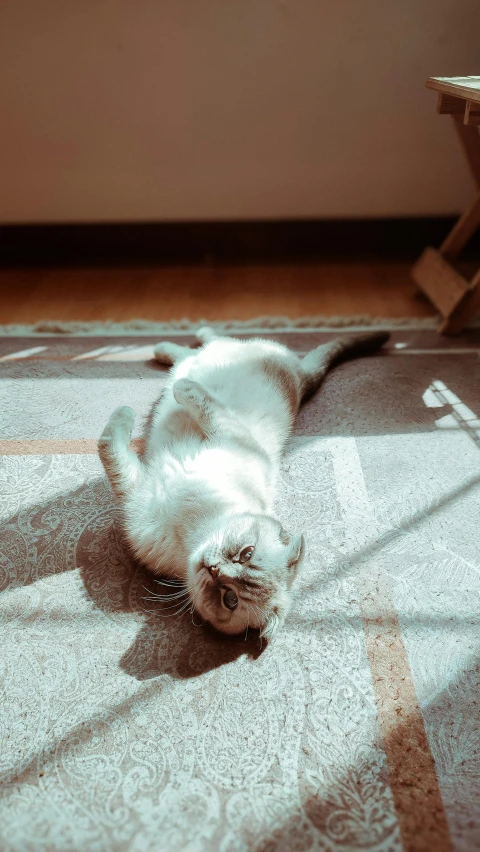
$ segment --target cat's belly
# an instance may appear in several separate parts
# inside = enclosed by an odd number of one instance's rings
[[[198,425],[187,411],[176,403],[172,398],[164,400],[163,409],[154,419],[147,443],[146,458],[150,459],[162,452],[167,448],[174,448],[181,440],[187,448],[188,452],[192,454],[200,448],[205,438]]]
[[[227,513],[263,513],[269,509],[265,483],[256,481],[254,470],[232,458],[232,453],[225,449],[208,447],[192,456],[184,456],[181,461],[175,452],[164,450],[162,457],[152,460],[152,473],[159,486],[151,506],[149,522],[145,524],[141,515],[135,512],[130,515],[129,534],[135,545],[137,554],[156,574],[186,579],[189,553],[195,544],[198,528],[208,519],[220,518]]]
[[[205,504],[217,504],[224,509],[230,505],[235,505],[237,511],[248,511],[263,512],[269,510],[272,496],[270,485],[261,474],[257,463],[246,454],[237,454],[232,448],[205,446],[190,456],[188,442],[183,446],[177,446],[173,452],[165,452],[162,461],[162,478],[164,483],[167,502],[174,500],[178,505],[201,506]]]

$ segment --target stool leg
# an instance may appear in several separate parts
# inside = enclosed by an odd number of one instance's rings
[[[480,310],[480,269],[470,283],[469,289],[461,300],[449,316],[445,318],[439,329],[440,333],[447,335],[454,335],[460,333],[471,318],[472,319]]]
[[[453,115],[452,117],[454,124],[475,181],[478,189],[480,189],[480,137],[476,126],[465,125],[463,122],[463,116]]]
[[[460,217],[441,245],[439,252],[446,259],[453,260],[458,256],[469,240],[480,225],[480,192],[474,201],[471,205]]]

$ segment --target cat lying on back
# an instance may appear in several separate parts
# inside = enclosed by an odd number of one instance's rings
[[[217,336],[207,327],[196,334],[203,347],[195,351],[167,341],[156,346],[155,357],[162,365],[173,365],[163,397],[155,408],[142,460],[129,447],[135,417],[131,407],[119,407],[112,415],[99,441],[99,454],[122,511],[125,531],[136,555],[154,574],[185,582],[185,597],[202,618],[224,633],[237,634],[254,627],[268,640],[283,622],[290,606],[291,588],[304,553],[304,536],[288,534],[271,513],[282,451],[301,403],[317,389],[330,367],[341,360],[377,350],[388,338],[388,332],[376,332],[336,339],[322,345],[300,358],[279,343],[258,339],[243,341]],[[180,598],[180,590],[171,595]]]

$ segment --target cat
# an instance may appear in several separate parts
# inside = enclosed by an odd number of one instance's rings
[[[196,333],[202,348],[192,349],[169,342],[158,343],[154,351],[156,361],[171,368],[164,393],[153,411],[142,459],[129,448],[135,417],[131,407],[116,408],[98,442],[99,454],[122,513],[124,529],[135,554],[155,575],[170,579],[173,589],[169,599],[189,607],[223,634],[239,634],[254,628],[268,641],[285,620],[290,604],[292,586],[306,550],[303,535],[289,535],[271,512],[283,449],[301,404],[314,393],[331,367],[348,358],[378,350],[390,335],[380,331],[330,340],[300,358],[282,344],[257,338],[244,341],[217,335],[207,326]]]

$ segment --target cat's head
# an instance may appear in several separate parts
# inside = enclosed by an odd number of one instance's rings
[[[194,606],[199,615],[221,632],[234,635],[245,632],[248,627],[260,630],[261,636],[270,639],[284,620],[289,608],[291,595],[290,590],[304,553],[304,537],[288,535],[277,520],[267,515],[237,514],[221,522],[206,535],[205,539],[192,555],[189,562],[188,581]]]

